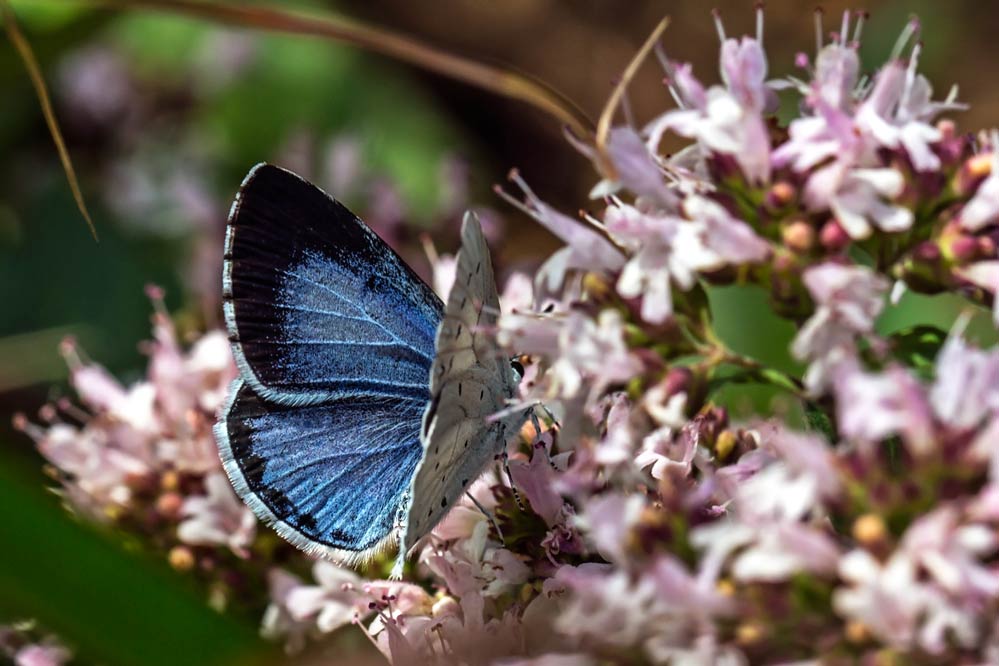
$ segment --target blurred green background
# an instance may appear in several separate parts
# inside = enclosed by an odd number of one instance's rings
[[[10,416],[18,410],[32,415],[44,402],[67,393],[65,364],[56,349],[63,336],[74,335],[89,355],[126,381],[141,375],[145,363],[137,344],[149,336],[150,305],[142,286],[152,282],[166,288],[168,308],[191,330],[218,325],[219,266],[225,213],[247,168],[262,159],[292,166],[356,207],[381,202],[385,222],[428,229],[450,195],[442,165],[466,169],[469,201],[496,208],[506,219],[501,264],[535,264],[556,247],[554,240],[494,197],[489,189],[515,165],[547,201],[571,213],[581,206],[595,178],[590,165],[564,142],[557,122],[526,106],[406,65],[319,40],[247,31],[146,11],[109,11],[66,0],[15,0],[12,4],[41,63],[101,241],[95,244],[77,211],[25,70],[9,43],[0,44],[0,564],[0,623],[35,616],[72,643],[84,663],[127,664],[272,663],[280,657],[256,638],[256,625],[213,613],[181,578],[70,519],[48,492],[32,442],[10,427]],[[615,79],[662,13],[674,18],[664,41],[670,57],[692,61],[699,76],[714,81],[718,44],[708,7],[694,1],[526,0],[441,0],[433,4],[390,0],[309,4],[369,20],[468,57],[499,62],[542,78],[596,117]],[[922,71],[938,84],[939,97],[955,82],[972,109],[956,118],[966,131],[994,125],[999,114],[999,43],[993,38],[999,7],[984,2],[869,2],[863,52],[868,68],[883,60],[909,15],[918,13],[924,25]],[[759,294],[724,289],[714,294],[724,335],[736,349],[788,370],[789,325],[763,318],[764,300]],[[772,77],[791,73],[794,53],[813,50],[812,9],[792,0],[772,0],[767,7],[766,36]],[[960,308],[948,299],[911,298],[885,315],[884,331],[929,321],[946,328]],[[658,69],[646,66],[629,90],[629,101],[640,123],[669,106]],[[751,1],[719,1],[729,35],[754,31]],[[825,2],[826,28],[837,28],[845,2]],[[975,335],[992,341],[987,317],[977,318]],[[453,235],[441,231],[439,249],[449,251]],[[357,172],[349,189],[337,189],[350,169]]]

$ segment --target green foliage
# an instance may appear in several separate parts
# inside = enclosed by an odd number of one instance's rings
[[[0,505],[8,508],[0,525],[0,621],[32,616],[67,642],[84,661],[114,665],[171,666],[229,663],[252,664],[274,659],[273,648],[260,642],[253,630],[207,608],[201,595],[159,562],[148,561],[137,554],[123,552],[117,544],[69,516],[55,495],[44,492],[39,475],[7,465],[0,465]]]

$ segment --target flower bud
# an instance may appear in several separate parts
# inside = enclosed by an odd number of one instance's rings
[[[782,209],[789,205],[794,199],[796,192],[795,187],[786,181],[777,181],[767,192],[764,203],[767,208],[773,211]]]
[[[970,196],[976,191],[983,180],[990,175],[993,157],[991,153],[980,153],[968,158],[956,173],[953,184],[953,189],[958,196]]]
[[[827,250],[831,252],[836,252],[847,246],[851,240],[849,236],[840,224],[835,219],[830,219],[823,225],[819,235],[821,245]]]
[[[168,470],[161,475],[160,484],[161,489],[165,491],[173,491],[178,489],[180,485],[180,478],[178,473],[172,470]]]
[[[608,301],[614,294],[612,284],[607,277],[601,274],[593,272],[588,272],[583,275],[582,286],[584,291],[595,303],[603,303]]]
[[[195,566],[195,558],[193,552],[187,546],[176,546],[168,552],[168,561],[171,567],[178,571],[189,571]]]
[[[855,521],[852,527],[852,534],[855,540],[860,544],[866,547],[872,547],[880,545],[884,542],[888,535],[887,528],[882,518],[875,514],[864,514]]]
[[[168,491],[159,496],[156,501],[156,510],[160,515],[169,520],[177,520],[180,516],[184,500],[183,496],[176,492]]]
[[[687,367],[673,367],[668,372],[662,382],[664,392],[667,398],[688,391],[693,375],[692,371]]]
[[[854,620],[847,623],[844,631],[847,641],[853,644],[860,644],[865,643],[870,640],[871,635],[865,624],[858,621]]]
[[[743,646],[748,646],[760,642],[765,636],[765,630],[758,622],[750,621],[739,625],[736,629],[736,641]]]
[[[729,456],[737,444],[737,435],[730,430],[724,430],[719,434],[715,443],[715,452],[719,461],[725,461]]]
[[[980,236],[977,238],[978,250],[978,254],[984,258],[996,258],[997,250],[996,242],[991,236]]]
[[[975,259],[978,254],[979,245],[978,241],[975,237],[966,235],[960,235],[951,239],[949,243],[949,253],[955,262],[961,264],[965,264]]]
[[[912,257],[915,261],[926,264],[934,264],[938,262],[942,255],[940,248],[937,244],[931,241],[926,241],[913,248]]]
[[[803,220],[796,220],[786,225],[782,230],[782,240],[785,246],[794,252],[799,253],[807,253],[814,247],[816,239],[816,234],[814,228],[808,223]]]

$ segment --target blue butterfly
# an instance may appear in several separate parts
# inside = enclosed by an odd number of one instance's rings
[[[489,254],[478,221],[470,214],[464,221],[455,283],[447,305],[368,227],[336,200],[291,172],[262,163],[248,173],[230,210],[226,234],[223,277],[224,314],[239,372],[215,431],[223,465],[238,495],[284,538],[310,554],[356,564],[398,543],[397,575],[408,551],[432,529],[521,426],[522,412],[491,419],[513,396],[520,377],[486,332],[496,323],[499,305]]]

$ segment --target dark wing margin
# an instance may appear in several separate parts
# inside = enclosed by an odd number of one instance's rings
[[[418,401],[377,398],[354,398],[323,404],[293,407],[279,405],[262,400],[239,378],[232,384],[229,400],[214,431],[226,472],[239,496],[261,520],[273,527],[281,536],[309,554],[355,564],[395,545],[398,539],[395,529],[401,522],[411,478],[423,452],[419,437],[419,417],[425,404]]]
[[[231,208],[226,233],[223,279],[223,308],[233,350],[242,377],[261,398],[284,405],[304,405],[353,396],[387,396],[428,398],[428,375],[434,355],[435,334],[444,307],[430,288],[373,232],[338,201],[293,173],[268,164],[259,164],[248,173]]]

